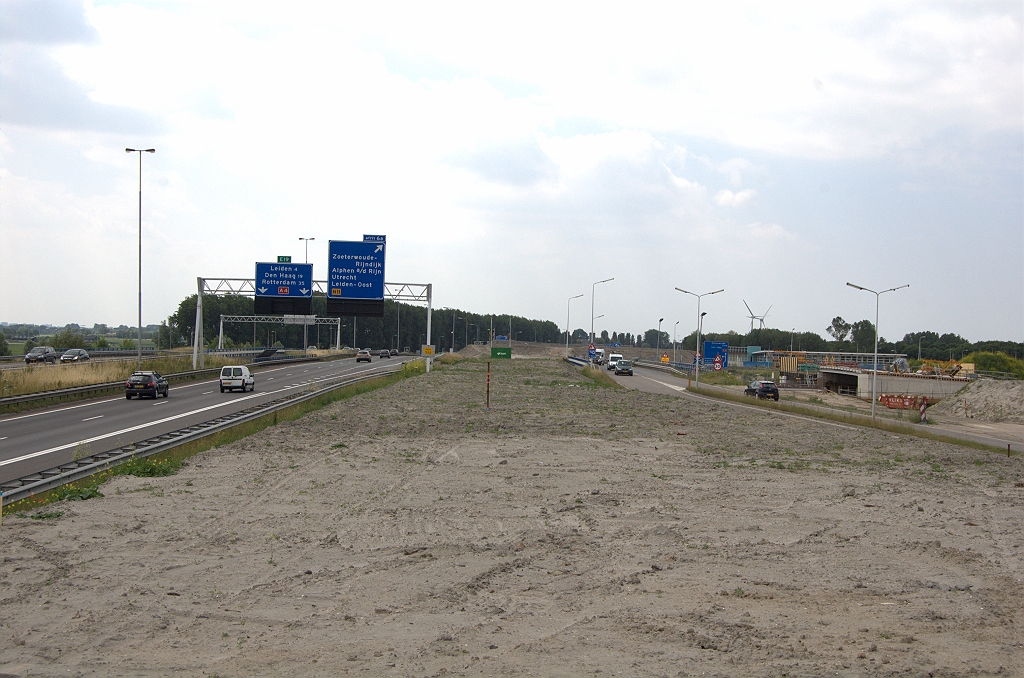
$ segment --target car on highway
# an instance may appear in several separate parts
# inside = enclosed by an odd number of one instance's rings
[[[612,353],[609,357],[607,361],[607,370],[614,370],[615,366],[618,361],[623,359],[623,355],[616,353]]]
[[[629,360],[619,359],[616,363],[614,370],[614,375],[622,375],[633,376],[633,368],[632,364]]]
[[[29,351],[25,356],[25,360],[26,364],[45,362],[56,364],[59,359],[59,355],[54,348],[47,346],[36,346]]]
[[[390,351],[387,349],[381,349],[378,354],[380,358],[390,358]]]
[[[129,378],[126,383],[126,398],[130,400],[135,396],[141,397],[145,395],[155,398],[162,394],[164,398],[169,397],[169,385],[166,379],[158,373],[153,371],[136,371]]]
[[[775,383],[771,381],[764,381],[758,380],[750,383],[745,389],[744,394],[759,399],[771,399],[777,401],[779,400],[779,391]]]
[[[83,349],[73,348],[66,351],[61,355],[60,360],[61,363],[75,363],[84,362],[90,360],[90,357],[87,351]]]
[[[255,387],[255,380],[254,376],[246,366],[224,366],[221,370],[219,379],[220,391],[231,390],[240,389],[244,394],[247,390],[253,391]]]
[[[356,362],[372,362],[372,357],[370,351],[367,349],[359,350],[356,356]]]
[[[391,349],[389,355],[392,357],[398,356],[398,352],[397,349]]]

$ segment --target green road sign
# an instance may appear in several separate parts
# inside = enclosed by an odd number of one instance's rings
[[[291,256],[278,256],[277,259],[277,263],[291,263]]]
[[[491,359],[511,359],[512,355],[512,351],[511,347],[491,347]]]

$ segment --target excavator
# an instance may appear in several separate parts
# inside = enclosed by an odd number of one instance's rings
[[[955,376],[963,369],[962,364],[955,360],[946,361],[928,360],[923,360],[921,366],[916,373],[921,374],[944,376]]]

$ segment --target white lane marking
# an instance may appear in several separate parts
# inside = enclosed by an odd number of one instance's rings
[[[5,437],[0,437],[0,440],[4,440],[7,439],[7,436],[3,436]]]
[[[275,378],[273,377],[269,377],[268,379],[269,380],[267,381],[272,380]]]
[[[104,403],[122,400],[122,398],[114,398],[105,400],[98,401],[62,408],[55,410],[50,410],[22,415],[17,416],[6,419],[0,420],[0,424],[21,419],[76,409]]]
[[[16,463],[48,454],[72,448],[80,444],[88,444],[179,419],[233,404],[243,400],[271,395],[289,390],[293,387],[284,387],[275,391],[265,392],[242,397],[235,400],[229,400],[216,404],[146,423],[113,432],[31,453],[14,458],[0,461],[0,466]],[[334,377],[327,377],[326,380]]]
[[[166,399],[161,401],[153,403],[151,404],[154,406],[166,404],[169,401],[167,400]]]
[[[105,415],[98,415],[92,417],[86,418],[82,420],[83,422],[97,419],[101,418]]]
[[[90,406],[112,402],[116,402],[123,399],[119,397],[115,398],[95,401],[66,407],[57,409],[41,411],[12,417],[4,419],[0,419],[0,424],[11,421],[57,413]],[[202,381],[176,386],[176,390],[181,390],[195,386],[206,385],[213,383],[219,383],[219,379],[208,381]],[[289,367],[281,367],[268,370],[264,370],[259,374],[265,374],[282,370]],[[268,377],[267,380],[273,380],[275,377]]]
[[[201,395],[204,395],[213,393],[212,389],[211,391],[209,391],[201,393]]]

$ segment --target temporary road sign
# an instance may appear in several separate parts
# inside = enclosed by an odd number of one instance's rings
[[[255,292],[257,297],[312,297],[312,264],[272,263],[258,263],[256,264],[255,285]]]
[[[666,364],[670,362],[669,357],[667,353],[664,353],[661,357],[661,362]]]
[[[328,299],[383,299],[384,295],[385,243],[378,241],[329,241]]]
[[[421,354],[425,356],[434,355],[435,351],[435,345],[421,345]]]
[[[717,355],[714,359],[713,368],[716,371],[721,371],[723,368],[723,360],[721,355]]]

